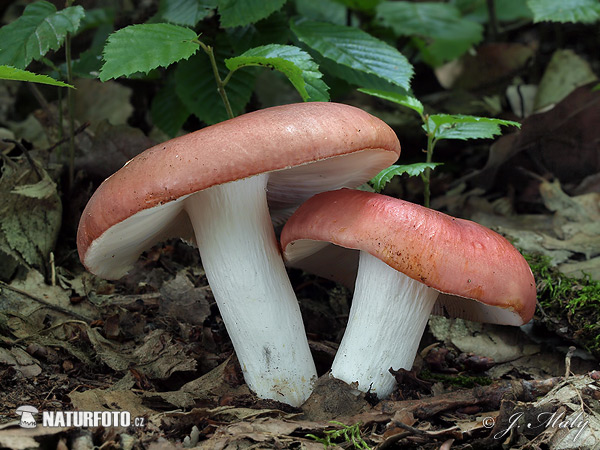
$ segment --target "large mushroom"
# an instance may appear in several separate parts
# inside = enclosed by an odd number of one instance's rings
[[[205,272],[249,386],[259,397],[300,405],[309,396],[316,373],[305,334],[299,308],[282,261],[271,220],[283,220],[300,203],[315,193],[344,186],[358,186],[399,158],[400,146],[394,131],[380,120],[357,108],[333,103],[303,103],[270,108],[250,113],[166,142],[143,152],[102,183],[85,208],[79,226],[77,240],[80,259],[88,270],[105,278],[116,279],[124,275],[144,250],[169,237],[180,237],[197,243]]]
[[[532,272],[521,254],[502,236],[476,223],[452,217],[431,209],[379,194],[347,189],[316,194],[300,206],[287,222],[281,233],[281,243],[287,264],[353,286],[354,294],[347,327],[332,366],[331,375],[348,383],[358,382],[358,390],[374,392],[380,398],[385,398],[393,389],[396,381],[388,369],[411,369],[428,317],[432,311],[450,316],[501,324],[520,325],[529,321],[533,315],[536,303],[536,289]]]

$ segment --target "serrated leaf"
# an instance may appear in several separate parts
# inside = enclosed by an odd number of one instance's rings
[[[428,117],[428,127],[423,124],[423,130],[433,132],[434,139],[463,139],[461,140],[474,139],[491,138],[497,135],[501,134],[500,125],[520,127],[520,123],[508,120],[472,116],[439,114],[437,115],[432,115]]]
[[[351,69],[356,72],[374,76],[408,91],[413,73],[413,67],[404,56],[394,48],[382,41],[357,28],[338,25],[321,22],[307,21],[291,23],[291,28],[298,39],[323,56],[339,65]]]
[[[433,169],[443,163],[431,163],[424,162],[420,163],[416,163],[407,165],[392,165],[383,170],[369,181],[375,191],[379,193],[394,176],[401,175],[406,173],[410,176],[417,176],[423,173],[427,169]]]
[[[483,28],[481,24],[462,18],[458,8],[447,3],[431,2],[422,2],[416,3],[404,1],[382,3],[377,8],[376,19],[381,25],[391,28],[396,35],[418,37],[425,38],[420,40],[416,40],[416,44],[425,55],[427,64],[435,66],[459,56],[483,39]]]
[[[247,25],[258,21],[267,17],[274,12],[278,10],[285,4],[286,0],[218,0],[218,11],[221,18],[221,27],[226,28]]]
[[[312,20],[319,21],[323,21],[340,25],[345,25],[347,22],[347,8],[341,3],[334,0],[295,0],[295,4],[296,10],[300,16]]]
[[[41,1],[27,5],[21,17],[0,29],[0,64],[10,66],[24,70],[31,61],[40,59],[50,50],[57,50],[63,43],[67,33],[76,31],[84,14],[84,9],[80,6],[72,6],[57,12],[54,5],[46,1]]]
[[[287,14],[280,11],[270,15],[269,17],[261,20],[256,23],[241,27],[230,28],[226,30],[229,45],[234,49],[237,55],[252,48],[272,44],[279,44],[283,45],[289,42],[290,38],[289,21]]]
[[[423,104],[419,100],[412,96],[395,92],[384,91],[380,90],[372,89],[359,88],[358,91],[362,92],[369,95],[373,96],[396,103],[413,110],[422,115],[424,110]]]
[[[37,74],[27,71],[4,65],[0,65],[0,79],[8,80],[32,82],[62,87],[68,87],[73,88],[73,86],[69,84],[56,80],[46,75]]]
[[[127,76],[137,72],[147,73],[152,69],[159,67],[166,67],[175,62],[188,58],[196,52],[199,47],[192,40],[197,38],[196,32],[188,28],[170,24],[140,24],[126,27],[110,35],[104,49],[104,58],[105,62],[100,71],[100,80],[104,81],[121,76]]]
[[[482,25],[462,18],[458,9],[454,6],[446,3],[432,2],[422,2],[416,3],[405,1],[385,2],[377,6],[376,20],[383,25],[390,28],[399,36],[423,36],[437,39],[452,40],[477,40],[482,38]]]
[[[228,116],[221,98],[218,94],[212,69],[208,57],[203,53],[198,53],[188,60],[180,62],[175,70],[176,91],[178,96],[188,109],[201,120],[209,125],[226,120]],[[254,68],[247,68],[235,72],[225,88],[235,116],[242,113],[251,96],[254,87],[255,73]],[[224,65],[223,61],[229,54],[228,49],[220,44],[215,50],[215,56],[222,79],[229,71]]]
[[[533,19],[532,11],[528,7],[526,3],[522,0],[503,0],[499,2],[495,2],[495,14],[498,21],[503,22],[508,22],[515,21],[520,19],[529,20]],[[489,23],[489,12],[487,0],[454,0],[452,3],[458,7],[464,18],[476,21],[484,24]]]
[[[225,61],[227,68],[234,71],[242,67],[251,66],[261,66],[270,68],[278,71],[284,74],[290,81],[299,93],[304,101],[328,101],[328,96],[319,95],[314,99],[308,91],[307,86],[310,81],[314,82],[322,77],[317,65],[312,59],[309,54],[294,46],[273,44],[254,48],[245,52],[239,56],[227,59]],[[319,93],[318,89],[312,94]]]
[[[157,17],[161,20],[178,25],[189,26],[194,26],[210,14],[217,6],[217,0],[161,0],[159,6]]]
[[[600,5],[597,0],[526,0],[527,5],[532,10],[535,22],[549,21],[554,22],[575,22],[592,23],[600,20]]]
[[[151,108],[151,115],[154,124],[170,137],[174,137],[181,128],[191,113],[177,95],[175,88],[175,82],[172,76],[167,83],[157,92],[152,101]]]
[[[376,6],[385,0],[335,0],[338,2],[346,6],[351,9],[355,10],[366,11],[370,11],[374,10]]]

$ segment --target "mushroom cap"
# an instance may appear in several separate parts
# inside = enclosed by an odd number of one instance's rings
[[[316,194],[300,206],[287,222],[281,233],[281,243],[286,264],[353,286],[358,266],[358,252],[348,256],[348,249],[366,251],[400,272],[446,295],[441,295],[433,311],[446,315],[487,322],[520,325],[529,321],[533,316],[536,304],[536,286],[531,270],[524,258],[504,237],[474,222],[453,217],[425,207],[383,195],[347,189]],[[338,247],[325,245],[332,242]]]
[[[21,415],[26,412],[34,414],[36,414],[39,412],[38,409],[33,406],[28,405],[24,405],[19,407],[15,411],[17,415]]]
[[[267,188],[267,195],[272,214],[287,217],[290,210],[315,193],[344,186],[358,186],[397,160],[401,147],[394,131],[381,120],[357,108],[348,105],[313,102],[273,107],[246,114],[154,146],[135,157],[102,183],[85,207],[79,224],[77,242],[80,259],[90,271],[107,278],[118,278],[126,273],[141,252],[165,238],[178,237],[193,241],[193,231],[180,199],[210,187],[263,173],[270,173]],[[115,243],[122,237],[122,233],[142,233],[152,235],[141,242]]]

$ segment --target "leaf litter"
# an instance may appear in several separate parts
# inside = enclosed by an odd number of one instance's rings
[[[592,447],[599,434],[600,386],[597,362],[582,351],[568,353],[574,334],[565,332],[568,341],[530,331],[433,319],[412,371],[394,372],[401,385],[388,400],[382,402],[323,376],[314,394],[301,409],[255,398],[243,382],[243,377],[201,269],[197,252],[179,242],[169,242],[146,253],[127,277],[113,284],[82,272],[71,250],[55,246],[62,223],[56,176],[51,169],[38,178],[22,159],[14,168],[4,163],[0,187],[3,208],[9,206],[16,218],[3,222],[0,238],[0,300],[0,446],[18,449],[43,445],[124,448],[195,448],[218,449],[251,448],[325,448],[318,440],[355,424],[371,448],[530,448],[531,444],[567,449],[582,426],[522,427],[502,436],[516,411],[529,411],[522,424],[538,424],[538,413],[550,413],[573,422],[581,411],[589,421],[576,444]],[[436,199],[438,206],[493,226],[525,248],[542,252],[569,275],[582,270],[598,279],[598,227],[597,167],[590,163],[597,131],[597,96],[589,86],[578,89],[547,113],[529,116],[520,131],[495,142],[486,168],[458,181],[455,189]],[[331,363],[347,317],[350,294],[325,281],[292,273],[307,325],[311,348],[323,375]],[[143,428],[81,430],[70,428],[20,430],[14,410],[26,402],[46,410],[122,410],[147,419]],[[129,149],[149,147],[143,134],[123,123],[128,107],[112,118],[116,125],[101,121],[93,124],[77,138],[84,157],[79,160],[80,167],[92,171],[84,156],[102,154],[105,163],[130,157]],[[12,128],[37,134],[31,139],[37,149],[48,145],[46,136],[40,137],[39,124],[52,137],[52,111],[45,111]],[[506,58],[510,62],[510,51],[520,54],[516,66],[507,65],[500,79],[519,71],[531,53],[530,48],[508,48]],[[516,194],[497,187],[505,181],[518,188]],[[36,227],[18,229],[10,223],[28,224],[28,213]],[[531,162],[542,163],[542,179],[531,175],[540,169]],[[100,166],[96,178],[103,178],[110,169]],[[94,100],[94,95],[80,103],[82,110],[94,108],[84,106]],[[342,448],[352,448],[344,439],[334,442]],[[482,79],[457,81],[480,86]],[[563,159],[578,147],[577,158]],[[481,51],[502,53],[502,46]],[[494,418],[494,428],[487,427],[486,418]],[[78,210],[72,198],[67,210]],[[566,364],[575,375],[564,376]],[[43,224],[45,235],[35,236]],[[50,251],[57,250],[54,264]]]

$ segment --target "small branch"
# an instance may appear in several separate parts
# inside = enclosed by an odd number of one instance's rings
[[[489,28],[488,33],[489,41],[494,42],[497,40],[498,32],[498,22],[496,12],[495,4],[495,0],[487,0],[487,5],[489,20]]]
[[[78,319],[87,323],[89,319],[75,312],[69,310],[60,306],[51,304],[45,300],[27,292],[18,288],[16,288],[0,280],[0,287],[5,288],[17,293],[25,296],[39,303],[44,306],[61,313],[67,315],[74,317]]]
[[[74,139],[75,135],[74,114],[74,95],[71,88],[67,90],[67,105],[69,112],[69,186],[69,190],[72,189],[74,181],[74,170],[75,148],[75,141]],[[73,85],[71,62],[71,36],[68,32],[65,41],[65,54],[67,73],[67,83]]]
[[[70,139],[70,137],[69,136],[61,139],[46,149],[46,152],[50,152]],[[90,122],[86,122],[81,125],[75,130],[74,131],[74,136],[75,136],[83,132],[86,128],[90,126]]]
[[[7,139],[2,139],[3,142],[6,142],[15,144],[22,152],[24,154],[30,165],[40,180],[44,179],[43,178],[43,177],[34,161],[29,152],[19,141],[11,139],[5,138]]]
[[[229,118],[233,118],[234,116],[227,94],[225,90],[225,86],[229,80],[231,73],[225,78],[225,81],[222,80],[219,73],[218,68],[212,47],[205,44],[199,40],[193,41],[198,44],[208,56],[212,67],[215,80],[217,84],[217,88],[220,95],[224,104],[225,108]]]

